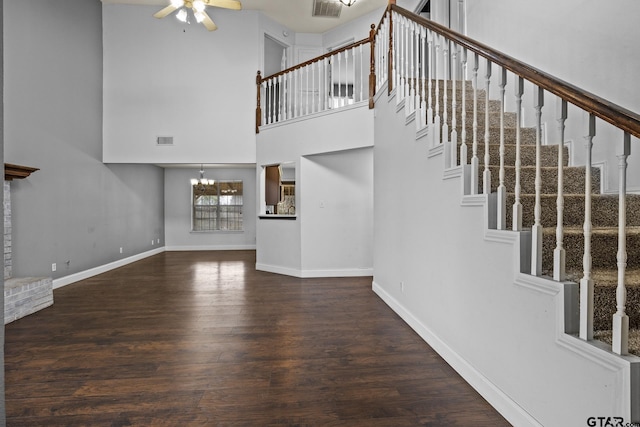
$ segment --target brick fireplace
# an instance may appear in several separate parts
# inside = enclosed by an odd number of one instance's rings
[[[14,179],[23,179],[39,169],[11,164],[5,164],[4,196],[3,200],[4,218],[4,294],[5,298],[4,305],[4,325],[47,307],[53,305],[52,277],[13,277],[12,262],[13,249],[12,238],[11,184]]]

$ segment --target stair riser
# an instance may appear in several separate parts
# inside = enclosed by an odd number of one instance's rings
[[[600,234],[594,233],[591,238],[591,246],[592,268],[600,268],[617,269],[617,252],[618,238],[617,234]],[[581,270],[583,265],[584,237],[582,234],[575,234],[565,234],[563,239],[566,252],[566,270]],[[635,234],[627,235],[627,248],[628,254],[627,267],[632,268],[636,268],[640,267],[640,235]],[[551,269],[553,265],[553,250],[556,246],[556,240],[555,233],[543,235],[543,269]]]
[[[594,286],[594,305],[597,309],[594,312],[594,330],[610,330],[612,327],[612,319],[613,315],[616,311],[616,288],[613,286]],[[626,313],[629,317],[629,324],[630,328],[640,328],[640,287],[635,286],[627,288],[627,292]]]
[[[546,166],[550,167],[557,166],[558,160],[558,151],[557,147],[551,146],[543,146],[541,152],[542,166]],[[536,147],[533,145],[521,145],[521,163],[527,165],[535,164],[536,152]],[[516,150],[514,145],[505,145],[505,166],[511,166],[515,165]],[[491,144],[489,152],[490,156],[490,163],[494,165],[499,164],[499,144]],[[479,159],[479,163],[484,164],[484,143],[478,145],[478,150],[477,155]],[[473,155],[471,146],[467,146],[467,164],[470,164]],[[564,165],[568,166],[568,150],[565,146],[563,161]]]
[[[565,193],[579,194],[584,192],[585,182],[585,169],[576,167],[567,167],[564,171],[563,189]],[[552,167],[550,168],[543,168],[541,172],[542,179],[541,194],[557,194],[557,169]],[[536,171],[534,167],[523,167],[521,170],[521,194],[535,194],[535,179]],[[505,167],[505,185],[509,193],[515,192],[513,185],[515,182],[515,167]],[[492,192],[497,190],[499,182],[499,166],[490,166],[491,176],[491,184]],[[599,169],[593,167],[592,172],[592,192],[599,193],[600,189],[600,178]],[[480,162],[479,175],[481,176],[484,169],[483,160],[479,158]]]
[[[616,197],[605,196],[594,194],[592,200],[591,222],[593,227],[618,227],[618,202]],[[564,196],[563,224],[566,227],[581,227],[584,223],[584,195],[568,194]],[[542,195],[541,200],[541,222],[544,227],[555,227],[557,223],[557,195]],[[627,197],[626,208],[626,214],[627,226],[640,226],[640,198],[635,197]],[[521,201],[523,213],[523,227],[530,227],[534,221],[534,213],[535,195],[528,194],[521,196]],[[512,224],[512,208],[515,198],[514,194],[509,194],[506,199],[507,213],[507,224]]]
[[[521,145],[535,145],[536,139],[535,130],[530,128],[523,128],[521,131]],[[496,127],[491,127],[489,134],[489,144],[500,144],[500,129]],[[516,128],[505,128],[505,144],[515,144],[516,138]],[[467,124],[465,129],[466,133],[466,142],[469,148],[469,152],[472,148],[473,138],[473,129],[471,124]],[[479,126],[476,138],[479,146],[484,144],[484,126]],[[457,142],[461,144],[462,138],[462,128],[460,124],[456,129],[457,133]],[[449,128],[449,139],[451,141],[453,129]]]

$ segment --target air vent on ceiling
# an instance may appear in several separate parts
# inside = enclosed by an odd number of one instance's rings
[[[339,18],[340,16],[342,6],[340,2],[336,0],[314,0],[313,6],[313,10],[312,17],[324,17]]]

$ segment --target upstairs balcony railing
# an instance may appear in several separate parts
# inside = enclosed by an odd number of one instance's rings
[[[593,238],[600,238],[598,233],[617,234],[614,260],[604,259],[597,267],[617,270],[615,305],[611,322],[613,353],[628,354],[629,320],[627,313],[626,271],[628,264],[628,230],[640,224],[627,224],[627,165],[633,139],[640,138],[640,115],[610,102],[452,30],[401,8],[391,1],[377,27],[372,26],[369,38],[265,78],[258,73],[257,84],[256,133],[259,127],[369,99],[371,109],[375,93],[386,88],[408,115],[414,115],[418,130],[427,133],[433,147],[443,150],[446,168],[461,168],[466,194],[494,194],[496,202],[496,217],[490,221],[498,230],[531,231],[531,262],[524,272],[537,276],[547,274],[559,283],[567,280],[565,237],[569,231],[574,239],[577,232],[566,224],[574,220],[564,211],[567,198],[581,202],[581,251],[579,337],[590,341],[594,335]],[[593,143],[607,144],[609,152],[621,148],[617,156],[619,180],[615,207],[617,219],[593,220],[594,202],[601,203],[593,184]],[[572,138],[585,140],[584,192],[567,194],[564,169],[567,165],[565,145],[568,130]],[[543,166],[543,146],[549,152],[547,145],[557,147],[555,167]],[[532,164],[526,172],[532,174],[531,183],[524,182],[523,158],[526,149]],[[523,111],[532,111],[533,128],[524,128]],[[552,249],[542,243],[550,228],[554,232]],[[557,123],[556,128],[544,133],[543,118]],[[549,271],[542,271],[545,256],[552,261]],[[505,145],[514,146],[514,156],[507,158]],[[553,202],[543,190],[553,186]],[[524,137],[533,138],[534,144],[524,147]],[[505,178],[507,168],[514,175],[512,183]],[[515,113],[507,114],[505,105],[512,105]],[[634,252],[633,267],[639,266]],[[490,149],[497,139],[498,150]]]
[[[370,108],[373,108],[374,85],[373,68],[373,46],[374,26],[372,26],[369,37],[264,78],[259,70],[256,77],[257,93],[256,122],[256,134],[261,125],[268,125],[312,114],[343,107],[368,100]]]

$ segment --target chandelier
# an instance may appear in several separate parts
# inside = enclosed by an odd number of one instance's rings
[[[206,179],[204,176],[204,172],[203,165],[201,165],[201,168],[199,172],[199,179],[194,178],[190,180],[192,185],[193,186],[199,191],[203,191],[207,188],[204,186],[211,185],[212,185],[216,182],[212,179]]]
[[[350,7],[357,1],[355,0],[339,0],[340,3],[348,7]]]

